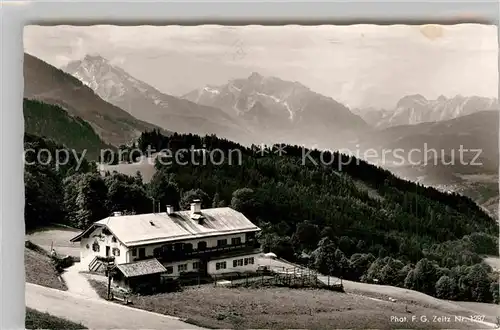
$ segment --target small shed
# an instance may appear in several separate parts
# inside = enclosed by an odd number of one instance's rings
[[[119,287],[128,290],[136,291],[139,286],[146,285],[153,287],[161,285],[161,274],[166,272],[165,268],[157,259],[153,258],[125,264],[118,264],[116,267],[116,271],[113,277],[113,283]]]

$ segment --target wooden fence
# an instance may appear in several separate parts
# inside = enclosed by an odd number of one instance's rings
[[[239,286],[281,286],[299,288],[311,287],[318,288],[325,288],[338,291],[343,291],[342,280],[335,277],[319,275],[316,271],[302,267],[274,267],[258,273],[225,274],[222,276],[214,276],[214,286],[228,286],[232,287]]]

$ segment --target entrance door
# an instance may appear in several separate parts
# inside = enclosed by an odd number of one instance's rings
[[[110,255],[110,246],[106,246],[106,256],[109,257]]]
[[[145,258],[145,248],[139,248],[139,258]]]

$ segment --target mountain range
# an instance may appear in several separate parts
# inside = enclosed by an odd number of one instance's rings
[[[88,122],[104,142],[117,146],[131,142],[146,130],[158,129],[167,134],[168,132],[153,124],[139,120],[125,111],[105,101],[95,94],[93,90],[83,84],[80,80],[45,62],[25,52],[24,57],[24,95],[26,99],[42,101],[47,104],[57,105],[66,111],[69,115],[78,117]]]
[[[248,140],[249,134],[245,127],[232,116],[227,114],[219,108],[202,105],[161,92],[152,86],[133,77],[118,66],[113,65],[106,59],[100,56],[87,56],[80,60],[71,62],[61,69],[76,77],[103,99],[112,104],[119,107],[138,119],[153,123],[169,130],[181,133],[190,133],[203,135],[208,134],[215,134],[221,137],[242,141]],[[169,79],[168,75],[165,79]]]
[[[435,149],[443,152],[431,157],[426,164],[401,164],[395,167],[390,156],[382,166],[406,178],[470,195],[482,195],[475,200],[489,200],[498,196],[498,190],[488,188],[488,196],[482,193],[485,182],[474,181],[474,191],[470,190],[470,179],[464,180],[464,175],[498,175],[498,100],[479,97],[443,97],[429,101],[419,94],[401,98],[394,110],[363,109],[350,109],[331,98],[317,93],[298,82],[285,81],[275,77],[267,77],[255,72],[244,78],[232,79],[224,85],[208,85],[178,97],[160,91],[145,82],[136,79],[122,69],[100,56],[86,56],[78,61],[70,62],[62,71],[38,59],[25,54],[25,97],[60,106],[71,116],[79,117],[88,122],[103,141],[116,146],[131,140],[142,131],[160,128],[167,132],[191,133],[200,135],[213,134],[245,144],[254,143],[287,143],[329,149],[351,148],[372,149],[377,151],[401,149],[407,153],[413,149]],[[442,161],[458,157],[450,151],[461,147],[468,149],[483,149],[479,159],[484,165],[477,167],[460,164],[444,165]],[[486,183],[491,186],[491,178]]]
[[[360,132],[370,129],[362,118],[352,113],[347,107],[331,98],[317,93],[298,82],[285,81],[275,77],[265,77],[254,71],[248,78],[234,79],[222,86],[206,86],[186,94],[183,98],[198,103],[223,109],[226,113],[239,118],[254,132],[269,142],[279,142],[283,141],[303,145],[321,145],[326,148],[341,147]]]
[[[434,100],[429,100],[421,95],[417,94],[403,97],[399,100],[394,109],[389,110],[385,109],[368,108],[364,109],[353,109],[353,112],[358,114],[368,123],[374,127],[379,128],[383,128],[402,125],[413,125],[426,122],[434,122],[452,119],[472,114],[479,111],[500,110],[498,99],[475,96],[465,96],[459,95],[449,98],[441,96]]]
[[[136,118],[156,124],[166,129],[182,133],[213,134],[246,144],[255,143],[273,143],[282,142],[311,145],[321,145],[325,148],[341,147],[347,139],[354,137],[359,131],[368,129],[368,125],[360,118],[343,105],[330,98],[314,92],[298,82],[289,82],[273,77],[265,77],[255,72],[246,78],[232,80],[222,86],[206,86],[182,96],[177,97],[161,92],[152,86],[133,77],[121,68],[100,56],[92,56],[86,55],[83,59],[71,62],[62,69],[80,80],[104,100],[125,110]]]

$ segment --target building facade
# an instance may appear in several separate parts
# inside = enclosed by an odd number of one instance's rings
[[[92,267],[100,265],[95,260],[104,257],[114,257],[115,265],[125,265],[129,269],[140,266],[142,260],[157,259],[165,269],[162,276],[177,277],[184,273],[198,273],[210,275],[217,275],[233,272],[251,272],[256,270],[258,266],[256,261],[261,251],[255,235],[261,230],[241,213],[230,208],[221,208],[201,209],[201,201],[195,200],[191,205],[191,211],[174,211],[172,207],[167,207],[166,213],[160,213],[133,215],[123,215],[117,212],[112,216],[95,223],[71,240],[80,243],[81,263],[93,271]]]

